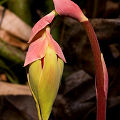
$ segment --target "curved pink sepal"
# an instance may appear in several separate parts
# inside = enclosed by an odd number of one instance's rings
[[[108,74],[105,62],[102,54],[101,55],[101,59],[103,68],[104,76],[104,90],[106,99],[107,99],[108,87]]]
[[[49,30],[46,30],[46,32],[49,38],[49,41],[48,41],[51,48],[53,48],[60,59],[61,58],[66,64],[66,60],[60,47],[58,44],[52,37]]]
[[[46,38],[42,40],[41,38],[31,43],[29,47],[28,51],[26,55],[24,66],[26,66],[31,63],[35,61],[44,57],[45,55],[46,50],[48,45],[48,40],[47,42]]]
[[[60,15],[70,16],[71,17],[76,19],[81,22],[88,21],[88,20],[83,13],[78,5],[73,2],[74,1],[68,0],[53,0],[56,12]]]
[[[36,23],[32,29],[31,35],[29,40],[28,43],[32,42],[32,41],[36,34],[46,27],[47,25],[51,23],[55,16],[55,11],[52,11],[52,12],[42,18]]]

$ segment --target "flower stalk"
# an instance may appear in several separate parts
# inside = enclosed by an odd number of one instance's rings
[[[101,60],[101,53],[98,41],[96,35],[92,26],[90,22],[88,21],[86,21],[82,23],[85,29],[90,41],[92,50],[93,52],[94,59],[95,63],[96,73],[96,86],[97,92],[96,90],[97,94],[96,92],[97,96],[97,120],[105,120],[106,118],[106,98],[104,88],[104,74],[103,67],[102,63],[103,64]]]
[[[106,103],[107,97],[108,81],[108,75],[106,67],[102,53],[101,53],[98,41],[96,35],[92,26],[88,19],[83,13],[79,6],[72,1],[70,0],[60,0],[62,1],[57,0],[53,0],[55,6],[55,10],[57,11],[59,15],[68,16],[75,19],[81,23],[82,23],[84,27],[89,38],[93,54],[94,58],[95,65],[96,71],[96,77],[95,81],[96,85],[96,89],[97,105],[97,120],[105,120],[106,118]]]

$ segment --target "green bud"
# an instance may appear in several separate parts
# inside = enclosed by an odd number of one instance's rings
[[[48,119],[50,115],[53,104],[57,94],[60,82],[61,77],[63,72],[64,63],[63,62],[60,58],[58,58],[54,50],[49,47],[48,46],[46,53],[45,58],[44,56],[43,62],[41,59],[34,62],[29,66],[28,77],[29,85],[31,89],[33,96],[35,100],[39,116],[39,120],[48,120]]]

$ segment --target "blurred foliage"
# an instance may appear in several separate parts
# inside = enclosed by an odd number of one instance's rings
[[[52,11],[54,9],[53,0],[47,0],[45,1],[46,11]]]
[[[15,64],[19,64],[23,63],[24,59],[24,55],[22,51],[9,45],[10,44],[7,44],[1,40],[0,41],[0,56],[1,56],[10,61],[14,61]]]
[[[1,5],[8,1],[9,0],[1,0],[0,2],[0,6]]]
[[[28,24],[31,25],[32,25],[31,13],[30,9],[31,3],[33,1],[29,0],[8,0],[8,8],[17,15],[24,21]]]
[[[55,19],[54,23],[53,24],[52,26],[51,24],[51,33],[54,39],[59,43],[60,43],[60,39],[61,33],[60,35],[61,31],[61,27],[60,29],[61,23],[61,19],[58,15]]]
[[[24,62],[25,57],[25,53],[19,49],[11,46],[12,45],[10,45],[6,43],[1,40],[0,41],[0,57],[1,59],[0,64],[0,68],[1,72],[5,73],[9,81],[15,83],[25,83],[27,79],[26,80],[26,75],[25,68],[22,67]]]
[[[19,83],[19,81],[15,74],[14,75],[14,71],[13,73],[10,68],[0,59],[0,72],[1,72],[5,73],[9,81],[13,83]]]

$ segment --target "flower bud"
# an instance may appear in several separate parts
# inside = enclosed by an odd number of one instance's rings
[[[56,54],[54,50],[49,47],[48,46],[45,57],[32,63],[31,64],[29,67],[28,74],[29,84],[31,88],[31,90],[36,101],[37,101],[37,105],[39,112],[37,113],[41,114],[39,116],[41,120],[42,117],[42,120],[48,120],[49,116],[51,112],[52,106],[57,94],[60,82],[61,76],[62,76],[64,63],[63,62]]]

